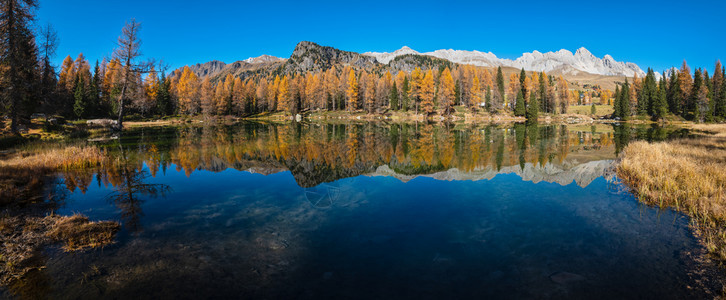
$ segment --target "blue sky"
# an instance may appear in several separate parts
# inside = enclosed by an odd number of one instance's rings
[[[617,60],[634,62],[644,69],[650,66],[657,70],[679,65],[685,58],[691,67],[705,67],[711,72],[716,59],[726,59],[726,1],[701,0],[681,1],[498,1],[489,4],[484,1],[260,1],[207,1],[105,0],[40,0],[37,25],[51,23],[58,31],[60,44],[55,62],[57,66],[67,54],[75,58],[81,51],[91,61],[110,55],[125,22],[133,17],[142,23],[142,51],[147,56],[162,60],[173,68],[216,59],[228,63],[264,54],[288,58],[298,41],[307,40],[349,51],[393,51],[405,45],[421,52],[446,49],[490,51],[502,58],[517,58],[522,52],[569,50],[585,47],[598,57],[609,54]]]

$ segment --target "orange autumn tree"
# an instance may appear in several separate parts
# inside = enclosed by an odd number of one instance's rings
[[[441,75],[440,81],[439,94],[440,95],[439,102],[441,108],[443,113],[447,115],[451,113],[451,108],[454,104],[455,92],[455,85],[453,77],[448,67],[444,69]]]
[[[356,109],[358,97],[359,89],[358,83],[356,77],[355,71],[351,69],[349,73],[347,81],[347,85],[346,96],[348,100],[348,106],[347,104],[348,111],[352,111]]]
[[[421,112],[425,114],[430,114],[434,112],[434,97],[435,95],[434,78],[432,70],[429,69],[423,79],[421,83],[420,93],[421,105]]]

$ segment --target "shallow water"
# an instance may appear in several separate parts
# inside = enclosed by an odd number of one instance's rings
[[[82,213],[94,220],[120,220],[124,226],[117,243],[104,249],[69,254],[52,247],[43,253],[47,267],[29,278],[22,295],[55,298],[255,298],[276,299],[467,298],[678,299],[704,296],[691,273],[692,253],[700,250],[683,215],[640,205],[608,172],[616,153],[631,139],[660,139],[683,133],[653,128],[627,128],[607,126],[521,126],[346,124],[244,124],[234,126],[133,129],[119,139],[99,143],[118,159],[114,167],[96,172],[63,174],[58,191],[69,193],[58,214]]]

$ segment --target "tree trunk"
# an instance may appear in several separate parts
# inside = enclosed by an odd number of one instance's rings
[[[119,100],[119,107],[118,114],[117,125],[116,129],[121,132],[123,128],[123,120],[124,102],[126,87],[126,86],[125,82],[122,86],[122,88]]]
[[[6,25],[8,29],[8,41],[9,61],[10,59],[8,74],[10,74],[10,102],[11,109],[10,113],[11,121],[11,133],[18,133],[18,123],[19,121],[17,108],[19,101],[18,88],[16,76],[17,71],[15,69],[18,57],[16,52],[19,50],[15,46],[15,39],[14,28],[15,24],[14,13],[15,0],[8,1],[7,16],[8,20]]]

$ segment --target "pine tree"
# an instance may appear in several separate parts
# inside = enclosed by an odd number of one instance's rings
[[[526,102],[527,94],[527,88],[528,88],[526,83],[527,79],[526,73],[524,69],[522,67],[519,78],[520,82],[520,88],[522,95]],[[526,103],[525,104],[526,107]]]
[[[404,111],[408,111],[410,107],[410,97],[409,95],[410,91],[409,82],[407,77],[404,77],[401,90],[401,102],[402,108]]]
[[[0,77],[3,88],[0,91],[0,99],[9,109],[9,115],[11,122],[11,132],[18,133],[21,115],[27,115],[33,109],[38,98],[36,94],[40,76],[38,70],[37,50],[32,28],[35,12],[38,5],[36,0],[8,0],[0,2],[0,53]]]
[[[655,107],[654,106],[657,100],[657,92],[658,94],[657,85],[655,78],[654,71],[650,68],[648,68],[648,71],[643,83],[643,86],[639,95],[638,96],[638,115],[647,115],[653,116]]]
[[[454,105],[461,105],[461,85],[459,80],[457,79],[455,83],[454,92],[455,96],[454,101]]]
[[[680,76],[678,72],[673,72],[670,78],[669,88],[668,93],[668,100],[669,110],[672,114],[681,115],[683,110],[682,105],[683,100],[682,97],[683,93],[681,85],[681,81],[678,76]]]
[[[540,76],[539,79],[539,103],[540,109],[544,112],[550,112],[547,110],[549,106],[548,103],[549,99],[547,97],[547,92],[546,75],[543,71]]]
[[[630,117],[631,113],[630,107],[631,105],[631,101],[630,96],[631,98],[630,87],[627,78],[626,79],[621,90],[620,105],[620,116],[619,116],[622,120],[626,120]]]
[[[704,86],[702,76],[702,72],[699,67],[694,73],[692,88],[690,94],[689,92],[690,97],[687,102],[686,111],[685,117],[686,117],[692,120],[698,120],[702,122],[705,114],[700,111],[701,91],[702,87]]]
[[[399,93],[395,81],[393,81],[393,84],[391,89],[390,90],[389,96],[390,108],[393,110],[399,110]]]
[[[622,116],[622,109],[620,106],[620,101],[621,103],[620,96],[620,87],[619,85],[615,85],[615,103],[613,103],[613,118]]]
[[[493,109],[497,109],[501,108],[503,103],[505,103],[505,88],[504,79],[501,67],[500,65],[497,70],[496,78],[497,92],[497,99],[493,105]]]
[[[659,82],[657,96],[653,109],[652,118],[656,120],[664,119],[668,111],[667,93],[666,80],[664,75]]]
[[[714,108],[713,115],[716,117],[723,117],[723,100],[725,100],[721,98],[721,91],[724,87],[724,79],[723,68],[720,61],[717,61],[714,70],[714,74],[712,78],[712,100]]]
[[[100,86],[101,80],[100,75],[100,68],[98,59],[95,64],[93,76],[88,90],[88,94],[87,98],[88,100],[88,104],[87,115],[94,116],[98,113],[100,105]]]
[[[595,103],[593,102],[591,105],[591,112],[590,110],[591,115],[595,115],[597,111]]]
[[[82,74],[78,73],[76,82],[75,87],[74,100],[74,113],[77,118],[83,118],[85,115],[87,103],[86,100],[86,95],[84,77]]]
[[[162,70],[161,76],[159,81],[159,85],[157,86],[158,90],[156,94],[157,98],[156,100],[157,110],[159,114],[164,115],[170,115],[174,112],[172,112],[170,89],[170,81],[166,77],[165,72]]]
[[[514,111],[514,115],[517,116],[525,116],[526,114],[526,105],[524,102],[524,98],[521,88],[517,93],[515,106]]]
[[[43,112],[47,115],[60,111],[61,107],[58,106],[58,103],[52,103],[55,98],[55,91],[57,83],[55,68],[51,65],[51,60],[55,55],[58,44],[58,40],[57,33],[49,23],[46,27],[41,28],[40,35],[40,54],[42,55],[41,68],[40,89],[41,105]]]

